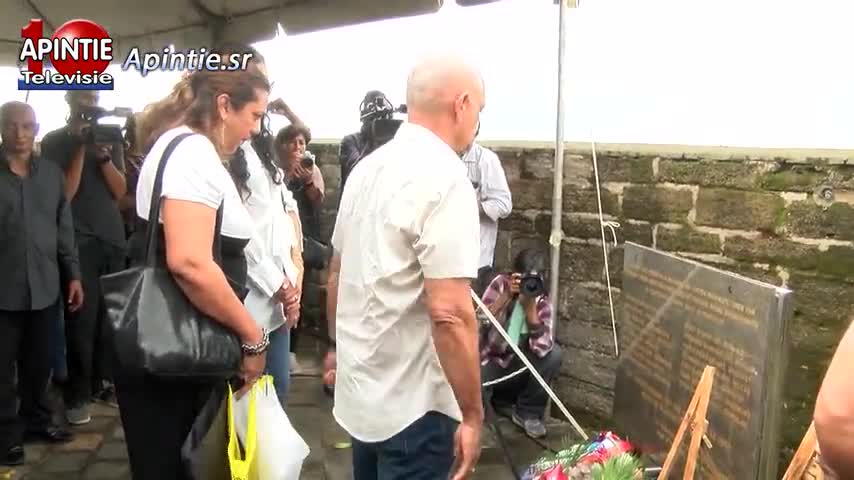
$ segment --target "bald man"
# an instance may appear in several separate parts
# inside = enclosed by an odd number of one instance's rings
[[[332,241],[335,252],[331,265],[328,296],[329,332],[335,349],[326,361],[331,365],[337,359],[334,415],[339,424],[352,436],[355,480],[398,479],[465,479],[474,468],[480,451],[479,439],[483,418],[476,321],[470,294],[470,280],[476,277],[479,264],[479,219],[475,194],[459,156],[473,141],[484,102],[484,84],[478,71],[453,56],[437,56],[421,61],[410,74],[407,87],[409,122],[401,126],[394,139],[363,159],[348,180],[343,193]]]
[[[838,478],[845,479],[854,478],[854,382],[851,375],[851,366],[854,361],[854,322],[852,322],[841,340],[829,366],[817,397],[814,414],[814,418],[817,440],[821,449],[822,463]]]
[[[0,149],[0,270],[4,274],[3,287],[0,291],[0,465],[16,465],[24,462],[23,440],[26,435],[53,442],[65,442],[71,439],[69,432],[52,426],[51,413],[45,400],[51,367],[51,342],[54,338],[52,327],[58,318],[60,305],[60,269],[70,281],[67,294],[70,309],[79,309],[83,301],[80,270],[74,240],[71,212],[64,193],[63,174],[53,163],[42,160],[33,154],[34,140],[38,130],[35,114],[28,104],[11,102],[0,106],[0,134],[2,138]],[[17,409],[18,394],[22,403]]]

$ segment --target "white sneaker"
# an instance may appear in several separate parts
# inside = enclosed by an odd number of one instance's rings
[[[67,408],[66,415],[69,424],[75,426],[83,425],[88,423],[91,421],[91,417],[88,404],[85,404],[78,407]]]

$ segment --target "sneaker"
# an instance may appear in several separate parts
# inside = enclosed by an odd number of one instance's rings
[[[91,417],[88,404],[86,404],[76,407],[68,408],[66,412],[66,417],[70,425],[78,426],[86,424],[91,421]]]
[[[114,408],[118,408],[118,403],[115,391],[115,387],[111,385],[105,387],[102,391],[95,395],[93,399],[95,401],[109,406]]]
[[[0,465],[7,466],[17,466],[25,464],[25,453],[24,449],[22,445],[14,445],[8,449],[3,457],[0,457]]]
[[[521,416],[515,411],[514,411],[511,418],[514,424],[516,424],[519,428],[523,429],[528,436],[535,439],[545,437],[547,432],[543,421],[537,418],[525,418]]]

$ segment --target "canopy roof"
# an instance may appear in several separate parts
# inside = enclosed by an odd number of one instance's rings
[[[114,40],[114,58],[123,60],[129,48],[138,46],[144,49],[156,50],[172,43],[178,50],[211,45],[220,41],[240,42],[249,44],[274,38],[279,22],[288,34],[296,34],[392,18],[434,13],[441,7],[443,0],[0,0],[0,7],[4,14],[0,21],[0,64],[13,65],[17,63],[21,42],[21,30],[32,19],[44,19],[44,36],[48,37],[66,21],[79,18],[91,20],[103,26]],[[473,2],[460,0],[460,4]]]

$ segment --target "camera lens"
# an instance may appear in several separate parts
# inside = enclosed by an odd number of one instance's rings
[[[301,166],[305,168],[310,168],[314,166],[314,159],[309,156],[304,156],[301,160]]]

